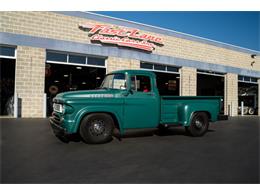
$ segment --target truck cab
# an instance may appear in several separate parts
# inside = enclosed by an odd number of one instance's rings
[[[160,128],[164,129],[169,126],[174,125],[183,125],[192,136],[201,136],[207,131],[209,122],[217,121],[221,117],[219,115],[221,103],[220,97],[194,97],[186,96],[182,97],[178,96],[160,96],[157,86],[156,77],[153,72],[142,70],[120,70],[107,74],[101,85],[98,89],[81,91],[67,92],[59,94],[54,98],[53,113],[50,119],[50,123],[56,136],[65,141],[68,134],[79,133],[85,142],[90,143],[103,143],[111,141],[114,129],[118,129],[120,136],[124,134],[126,130],[150,128]]]

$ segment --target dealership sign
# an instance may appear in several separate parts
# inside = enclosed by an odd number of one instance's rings
[[[142,50],[150,52],[154,50],[156,46],[163,46],[163,41],[161,37],[159,37],[152,35],[144,33],[140,33],[140,29],[135,29],[116,26],[111,25],[95,24],[80,24],[78,28],[88,31],[88,33],[92,42],[98,42],[106,44],[111,44],[124,47],[128,47]]]

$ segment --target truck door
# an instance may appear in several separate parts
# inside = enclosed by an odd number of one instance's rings
[[[130,83],[131,93],[125,98],[124,115],[124,128],[153,128],[158,126],[159,120],[160,109],[158,93],[152,87],[156,85],[149,75],[130,75]]]

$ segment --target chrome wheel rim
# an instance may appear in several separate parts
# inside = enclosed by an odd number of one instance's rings
[[[105,130],[105,122],[102,120],[93,120],[90,125],[90,131],[92,135],[97,136],[104,134]]]
[[[203,118],[199,117],[197,117],[194,122],[195,128],[198,130],[200,130],[204,128],[205,124]]]

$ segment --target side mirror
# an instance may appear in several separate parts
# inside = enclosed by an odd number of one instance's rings
[[[128,92],[129,94],[133,94],[134,93],[132,89],[129,89]]]

